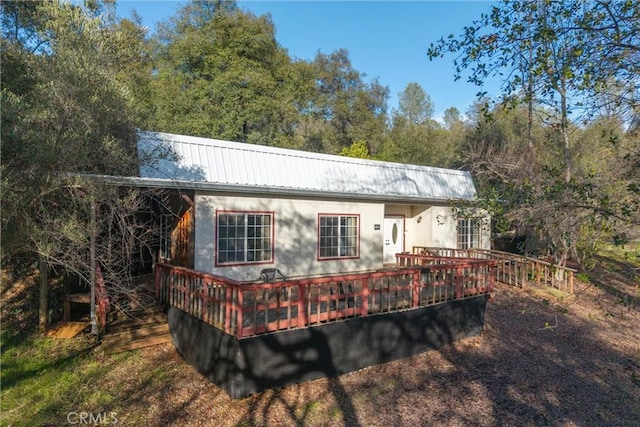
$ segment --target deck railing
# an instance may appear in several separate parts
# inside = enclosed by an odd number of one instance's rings
[[[156,264],[156,290],[159,303],[178,308],[238,338],[253,336],[258,334],[312,326],[355,317],[422,307],[443,302],[491,292],[495,278],[496,262],[492,260],[466,260],[462,262],[418,266],[371,272],[289,280],[272,283],[242,283],[230,279],[167,264]]]
[[[438,259],[444,257],[470,259],[492,259],[497,261],[497,281],[521,287],[533,285],[543,285],[555,288],[573,294],[574,290],[574,275],[576,270],[540,260],[502,251],[479,249],[457,249],[414,246],[412,255],[419,255],[428,256]]]

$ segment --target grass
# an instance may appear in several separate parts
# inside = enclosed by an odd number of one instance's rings
[[[599,250],[596,258],[605,264],[602,266],[616,270],[621,264],[631,265],[635,268],[640,268],[640,240],[635,240],[637,241],[628,242],[623,245],[604,244]]]
[[[138,353],[134,352],[103,356],[93,351],[94,344],[90,338],[81,336],[71,339],[56,339],[34,334],[19,340],[2,331],[2,369],[1,373],[2,389],[0,393],[2,418],[0,422],[2,426],[24,426],[67,425],[69,414],[86,413],[104,417],[114,414],[128,425],[136,425],[135,420],[144,416],[143,407],[140,414],[131,411],[130,405],[148,390],[152,390],[172,380],[173,372],[168,372],[161,366],[149,366]]]
[[[130,364],[136,355],[128,354],[106,358],[99,356],[92,351],[95,345],[94,340],[89,336],[81,335],[73,339],[55,339],[36,333],[37,323],[37,271],[22,271],[15,275],[9,274],[4,268],[0,277],[2,284],[2,329],[0,333],[1,361],[0,379],[1,383],[0,398],[1,426],[67,425],[67,414],[74,412],[88,412],[97,414],[118,406],[123,396],[123,386],[115,383],[107,387],[100,386],[115,364]]]
[[[92,380],[97,380],[108,368],[101,365],[91,352],[91,345],[86,339],[59,340],[35,335],[18,342],[3,330],[2,339],[2,398],[1,407],[3,415],[2,425],[45,425],[53,419],[64,420],[68,412],[80,410],[79,406],[85,407],[98,402],[103,403],[110,399],[106,396],[101,396],[102,392],[89,389],[85,385]]]

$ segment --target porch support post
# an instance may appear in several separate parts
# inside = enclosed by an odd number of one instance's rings
[[[98,335],[98,331],[96,315],[96,307],[95,303],[96,297],[95,291],[96,279],[96,216],[95,199],[92,197],[90,212],[91,217],[90,220],[90,269],[91,273],[90,278],[90,310],[91,334]]]

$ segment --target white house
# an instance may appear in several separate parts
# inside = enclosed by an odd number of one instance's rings
[[[143,156],[163,151],[170,158],[142,168],[137,182],[144,186],[177,189],[189,203],[189,208],[181,211],[182,219],[174,228],[171,256],[185,266],[242,281],[257,280],[264,268],[277,268],[288,277],[374,270],[395,262],[395,253],[413,250],[413,246],[490,248],[489,218],[457,218],[451,206],[455,203],[472,203],[477,196],[471,173],[455,170],[359,159],[241,143],[162,133],[140,133],[139,147]]]

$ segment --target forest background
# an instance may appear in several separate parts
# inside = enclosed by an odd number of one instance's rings
[[[451,60],[451,75],[480,85],[490,78],[501,81],[501,96],[490,99],[480,91],[477,102],[465,113],[449,107],[441,120],[434,120],[434,104],[420,83],[409,83],[398,96],[398,106],[389,108],[389,88],[353,67],[347,49],[318,53],[311,61],[292,58],[276,39],[276,27],[269,16],[256,16],[231,1],[187,2],[151,35],[138,17],[118,18],[114,2],[2,2],[2,184],[2,258],[39,257],[42,266],[58,267],[88,279],[93,272],[90,247],[108,275],[128,284],[132,267],[121,262],[155,239],[141,213],[149,213],[161,195],[150,196],[140,189],[116,189],[85,181],[87,175],[135,175],[140,164],[155,160],[136,155],[136,130],[144,129],[380,160],[470,170],[477,182],[480,206],[493,216],[492,232],[527,236],[527,252],[545,254],[563,266],[569,259],[586,269],[599,246],[606,243],[625,244],[638,238],[640,218],[640,6],[634,1],[553,1],[521,0],[500,2],[456,34],[423,42],[429,60]]]

